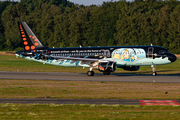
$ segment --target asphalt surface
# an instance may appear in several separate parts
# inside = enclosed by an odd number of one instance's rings
[[[108,82],[112,81],[123,82],[149,82],[168,83],[180,83],[180,75],[170,75],[172,76],[166,75],[160,75],[154,76],[146,74],[115,74],[109,75],[109,76],[98,73],[95,74],[95,76],[87,76],[86,74],[82,73],[63,73],[45,72],[12,72],[0,71],[0,79],[21,79],[38,80],[61,80],[78,81],[103,81]]]
[[[83,99],[79,100],[75,99],[0,99],[0,103],[13,103],[28,104],[39,104],[37,103],[44,104],[100,104],[98,105],[103,104],[112,104],[110,105],[114,104],[127,105],[140,105],[142,104],[138,101],[140,100],[103,100],[87,99]]]
[[[95,76],[92,76],[90,77],[85,74],[77,73],[60,73],[32,72],[12,72],[0,71],[0,79],[20,79],[39,80],[59,80],[78,81],[103,81],[108,82],[112,81],[123,82],[147,82],[170,83],[180,83],[180,75],[170,75],[172,76],[164,75],[160,75],[156,76],[140,74],[141,75],[133,74],[114,74],[107,76],[105,76],[101,74],[95,74]],[[130,105],[141,105],[142,103],[137,100],[99,100],[89,99],[91,100],[86,99],[82,100],[72,99],[49,99],[43,98],[39,99],[40,98],[36,99],[0,99],[0,103],[12,103],[29,104],[33,103],[46,104],[51,104],[49,103],[58,104],[111,104]],[[178,106],[180,102],[180,100],[177,100]],[[155,103],[154,103],[155,105],[157,104]]]

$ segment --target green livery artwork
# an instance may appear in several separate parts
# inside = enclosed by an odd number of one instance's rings
[[[176,61],[176,56],[168,51],[167,49],[159,46],[148,45],[146,46],[118,46],[88,47],[84,47],[80,46],[80,47],[58,48],[49,48],[44,45],[43,44],[37,37],[27,24],[26,22],[22,21],[18,21],[18,24],[20,33],[24,47],[24,50],[20,51],[17,51],[15,55],[21,57],[38,62],[40,62],[44,64],[48,64],[60,66],[71,67],[89,67],[90,69],[87,73],[88,76],[92,76],[94,75],[94,71],[92,70],[97,70],[101,71],[105,75],[110,75],[111,72],[115,72],[117,68],[123,68],[124,70],[133,71],[139,70],[140,66],[150,65],[153,69],[153,76],[157,75],[155,71],[155,66],[158,65],[168,64],[173,62]]]

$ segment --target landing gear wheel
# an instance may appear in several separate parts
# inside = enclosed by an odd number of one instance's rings
[[[110,72],[103,72],[104,75],[110,75]]]
[[[151,65],[153,73],[152,75],[155,76],[158,74],[155,72],[155,68],[156,66],[155,65]]]
[[[158,74],[155,72],[154,71],[152,75],[155,76]]]
[[[87,76],[94,76],[94,71],[88,71],[87,74]]]

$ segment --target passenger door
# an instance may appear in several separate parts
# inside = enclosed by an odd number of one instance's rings
[[[153,58],[154,47],[149,47],[148,49],[147,58]]]

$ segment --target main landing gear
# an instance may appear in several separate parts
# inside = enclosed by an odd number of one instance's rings
[[[156,66],[155,65],[151,65],[153,73],[152,75],[155,76],[158,74],[155,72],[155,68]]]
[[[87,72],[87,76],[94,76],[94,71],[91,71],[94,69],[90,68],[90,71]]]
[[[87,76],[94,76],[94,71],[88,71],[87,74]],[[103,72],[104,75],[110,75],[110,72]]]
[[[91,71],[94,69],[90,68],[90,71],[87,72],[87,76],[94,76],[94,71]],[[111,72],[103,72],[104,75],[110,75]]]

